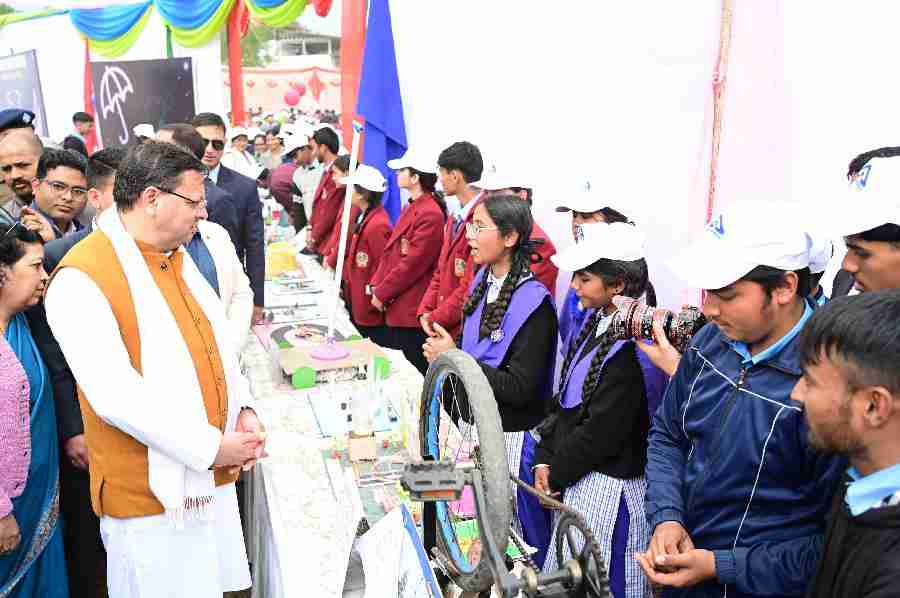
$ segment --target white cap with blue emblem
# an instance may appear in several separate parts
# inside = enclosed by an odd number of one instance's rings
[[[828,212],[828,231],[822,231],[835,236],[844,237],[863,233],[886,224],[900,224],[900,158],[895,157],[887,158],[872,158],[851,180],[840,205],[835,205]]]
[[[759,266],[767,266],[787,271],[794,271],[809,267],[810,261],[809,241],[807,235],[799,226],[797,218],[793,216],[794,210],[784,204],[762,201],[743,201],[734,203],[714,216],[704,231],[701,237],[680,254],[667,262],[673,272],[693,287],[706,290],[714,290],[726,287],[736,282]]]

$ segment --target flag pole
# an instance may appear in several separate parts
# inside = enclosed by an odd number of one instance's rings
[[[333,285],[333,291],[326,342],[312,349],[310,354],[313,358],[321,360],[336,360],[345,358],[350,353],[345,348],[337,345],[334,339],[334,330],[340,296],[340,288],[345,258],[351,208],[351,201],[353,190],[353,184],[347,184],[345,191],[343,210],[340,226],[340,236],[335,274]],[[353,133],[348,176],[352,175],[356,170],[359,151],[360,139],[363,128],[361,123],[353,121]]]

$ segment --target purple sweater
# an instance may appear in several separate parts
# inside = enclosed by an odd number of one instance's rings
[[[11,499],[20,495],[24,489],[30,464],[30,410],[29,405],[30,387],[26,373],[14,352],[3,336],[0,334],[0,518],[8,516],[12,511]]]

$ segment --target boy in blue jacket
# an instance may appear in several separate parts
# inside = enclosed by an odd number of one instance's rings
[[[780,218],[778,205],[755,202],[735,205],[712,221],[701,239],[670,265],[694,287],[707,290],[703,310],[710,323],[699,332],[681,360],[653,421],[648,450],[646,510],[653,536],[646,553],[635,555],[651,582],[665,587],[664,597],[803,596],[822,551],[825,517],[843,468],[842,460],[817,454],[808,444],[802,406],[789,397],[801,374],[797,337],[814,309],[806,299],[809,292],[809,244],[803,230],[794,230],[789,218]]]

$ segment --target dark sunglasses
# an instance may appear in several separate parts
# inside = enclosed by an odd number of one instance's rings
[[[222,140],[212,140],[203,138],[207,146],[211,144],[214,150],[219,151],[224,150],[225,146],[225,142]]]

